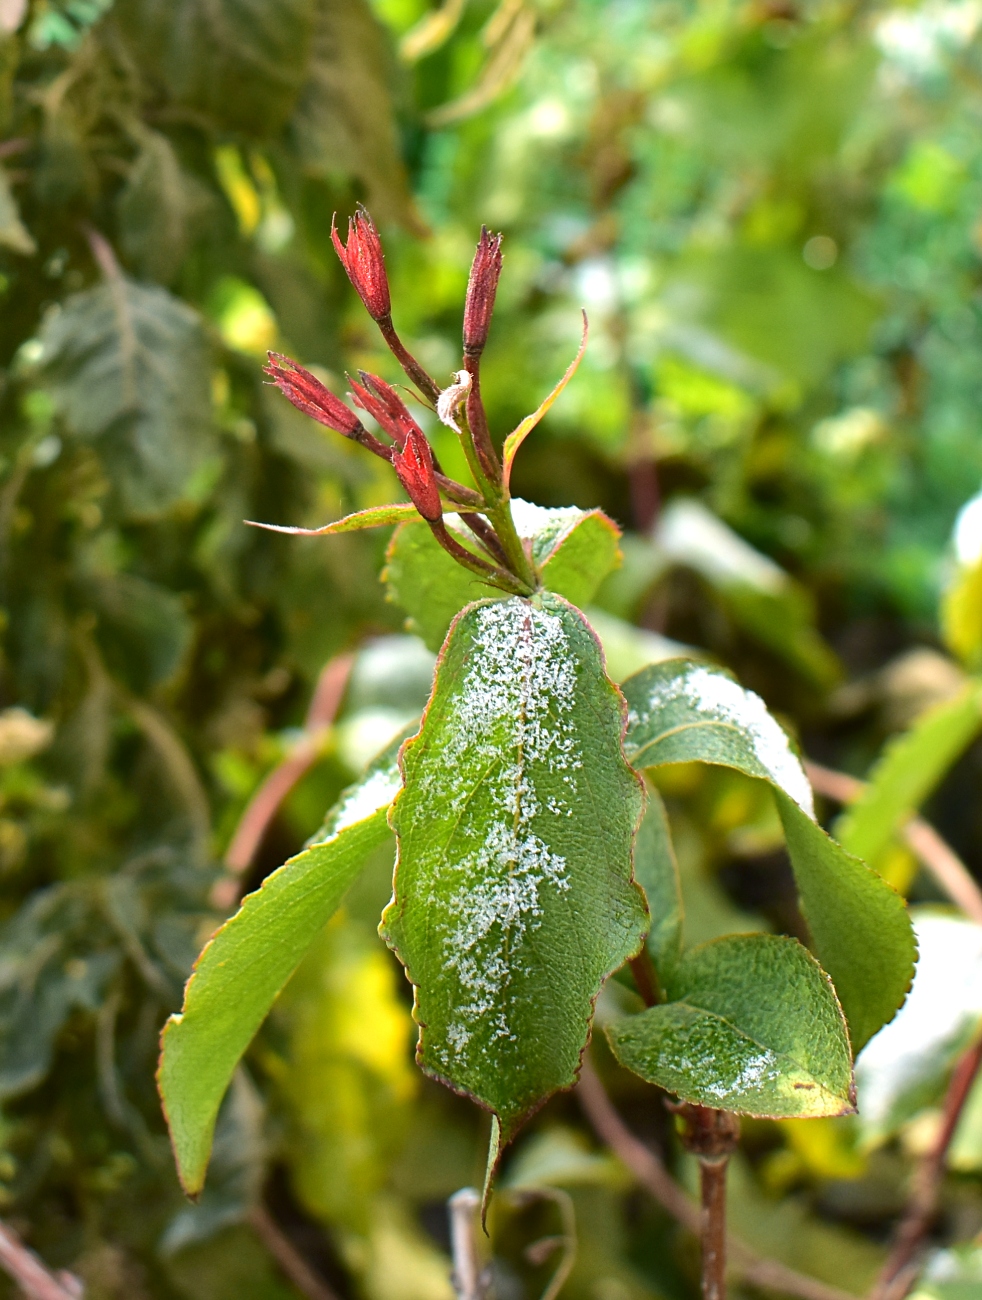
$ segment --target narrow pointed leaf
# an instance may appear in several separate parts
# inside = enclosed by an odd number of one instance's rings
[[[661,796],[655,788],[649,787],[647,791],[647,809],[636,839],[634,854],[635,878],[646,894],[652,924],[647,939],[647,947],[662,985],[668,986],[681,958],[683,912],[680,881],[667,814]]]
[[[418,1059],[426,1071],[486,1106],[499,1120],[499,1146],[553,1091],[573,1085],[586,1043],[595,1000],[605,977],[639,949],[648,921],[642,893],[631,878],[631,841],[641,813],[642,787],[622,756],[623,701],[605,675],[598,643],[582,616],[561,598],[548,594],[531,601],[482,602],[462,612],[447,637],[421,733],[402,754],[405,784],[390,817],[399,845],[394,898],[383,918],[383,935],[403,962],[416,990],[416,1017],[420,1025]]]
[[[516,454],[527,436],[545,415],[557,399],[575,373],[585,352],[588,336],[588,322],[585,310],[582,314],[583,326],[581,342],[578,352],[563,376],[553,389],[534,412],[523,419],[520,423],[505,439],[503,450],[503,474],[505,485],[509,485],[511,470]]]
[[[202,952],[186,988],[182,1013],[172,1016],[164,1027],[158,1081],[182,1184],[189,1195],[197,1195],[203,1187],[219,1105],[239,1061],[279,994],[325,923],[334,912],[371,851],[389,836],[385,813],[400,784],[396,758],[401,736],[369,769],[364,778],[344,793],[318,834],[304,851],[266,878],[259,890],[245,898],[238,912],[219,929]]]
[[[244,521],[248,525],[269,531],[302,536],[330,535],[406,522],[412,519],[420,519],[415,507],[410,503],[397,503],[383,506],[370,508],[353,514],[318,528],[307,528],[295,526],[277,525],[248,520]],[[423,524],[428,534],[430,529]]]
[[[982,726],[982,683],[969,682],[955,698],[938,705],[919,718],[909,730],[890,742],[873,771],[866,790],[838,821],[834,830],[845,848],[875,866],[897,831],[925,800]]]
[[[744,689],[724,672],[691,662],[678,660],[645,668],[622,685],[630,709],[625,751],[635,767],[695,761],[729,766],[769,782],[775,789],[801,900],[816,954],[833,981],[848,1022],[855,1052],[898,1010],[913,976],[916,944],[903,900],[875,872],[836,843],[815,823],[810,785],[788,739],[758,696]]]
[[[543,586],[579,606],[589,601],[605,576],[620,562],[619,528],[599,509],[585,512],[577,508],[545,508],[515,498],[511,503],[514,522],[519,535],[531,543],[532,558],[539,570]],[[492,595],[491,590],[453,560],[438,544],[428,526],[418,520],[402,525],[393,536],[387,556],[386,580],[389,598],[408,612],[410,625],[434,652],[440,649],[453,617],[470,602]],[[474,539],[456,515],[447,514],[444,521],[465,540]]]
[[[705,944],[689,953],[680,965],[670,992],[679,999],[616,1022],[607,1031],[614,1051],[622,1065],[686,1101],[766,1118],[837,1116],[855,1110],[850,1046],[844,1018],[828,976],[796,939],[764,935],[734,935]]]

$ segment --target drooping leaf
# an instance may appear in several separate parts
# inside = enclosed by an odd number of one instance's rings
[[[620,530],[599,510],[585,512],[573,507],[552,510],[515,498],[510,505],[518,534],[532,543],[532,557],[540,572],[543,586],[580,606],[588,602],[607,573],[618,564]],[[461,567],[440,547],[425,524],[408,523],[395,532],[388,551],[385,575],[389,597],[409,613],[409,625],[434,652],[440,648],[453,617],[471,601],[494,595],[476,576]],[[455,515],[446,515],[444,521],[464,539],[473,537]]]
[[[148,76],[162,84],[170,98],[221,127],[263,137],[275,134],[288,120],[307,74],[317,11],[317,0],[123,0],[114,11]]]
[[[197,313],[164,290],[120,278],[73,296],[45,320],[40,333],[42,348],[40,378],[51,394],[69,433],[95,442],[127,512],[137,515],[155,515],[188,492],[192,477],[212,449],[209,348]]]
[[[584,310],[581,344],[575,357],[562,377],[533,413],[525,417],[515,429],[505,439],[503,450],[503,476],[506,487],[509,483],[513,463],[519,449],[527,436],[541,420],[552,406],[575,373],[586,349],[588,334],[588,320]]]
[[[846,1015],[855,1052],[895,1014],[911,982],[915,953],[912,931],[903,901],[873,870],[841,848],[815,823],[810,785],[784,733],[759,697],[745,690],[723,671],[685,661],[674,661],[646,668],[623,684],[629,707],[629,723],[625,746],[628,759],[637,767],[696,761],[732,767],[772,784],[784,826],[801,902],[817,956],[832,979]]]
[[[318,528],[270,524],[251,520],[243,521],[250,526],[281,533],[304,536],[330,535],[406,522],[411,519],[418,518],[418,513],[412,503],[395,503],[360,511]],[[424,525],[426,532],[430,533],[428,526]]]
[[[266,879],[259,890],[245,898],[238,912],[218,930],[200,955],[186,988],[183,1011],[169,1019],[164,1029],[158,1080],[182,1184],[189,1195],[196,1195],[203,1186],[218,1108],[238,1063],[278,995],[341,900],[370,852],[387,837],[386,809],[400,786],[396,757],[401,737],[371,766],[363,778],[345,792],[309,845]]]
[[[663,987],[671,978],[681,958],[683,909],[679,874],[667,814],[660,793],[650,785],[647,789],[647,808],[635,841],[634,854],[635,878],[644,891],[647,900],[651,923],[646,943]]]
[[[307,174],[330,179],[340,171],[356,176],[366,186],[368,203],[377,218],[419,225],[411,200],[395,126],[392,99],[395,69],[381,29],[366,0],[318,0],[309,69],[289,128],[294,147]]]
[[[535,599],[474,604],[455,621],[441,657],[431,699],[419,737],[403,753],[405,786],[390,815],[399,845],[393,901],[383,917],[383,934],[405,965],[416,990],[416,1017],[420,1025],[418,1059],[426,1071],[473,1097],[497,1116],[501,1144],[550,1093],[574,1083],[596,998],[604,978],[637,950],[648,924],[642,893],[631,879],[631,841],[641,810],[642,788],[621,754],[622,703],[603,671],[598,645],[582,616],[562,599],[548,594]]]
[[[615,1022],[607,1030],[617,1059],[633,1072],[690,1102],[757,1116],[778,1117],[842,1115],[855,1109],[850,1046],[844,1018],[830,980],[812,956],[795,939],[765,935],[733,935],[707,943],[686,954],[669,985],[672,1001]]]
[[[890,742],[875,766],[866,789],[839,819],[835,827],[836,835],[847,850],[875,866],[897,832],[931,792],[982,726],[982,684],[970,681],[954,699],[941,703],[919,718],[909,730]]]

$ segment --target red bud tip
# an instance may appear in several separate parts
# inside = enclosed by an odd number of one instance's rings
[[[352,284],[372,318],[377,322],[391,315],[390,296],[380,238],[368,212],[360,206],[357,212],[349,221],[347,247],[343,244],[333,223],[331,233],[334,246]]]
[[[482,227],[481,235],[472,265],[468,285],[464,312],[463,337],[465,352],[472,355],[480,354],[486,344],[497,288],[502,266],[501,235],[490,235],[486,227]]]
[[[360,420],[349,407],[332,393],[310,372],[283,354],[268,352],[269,363],[262,369],[273,379],[275,384],[295,407],[327,427],[348,437],[358,438],[364,430]]]
[[[352,390],[351,395],[355,404],[373,416],[384,430],[400,447],[404,446],[409,433],[414,430],[422,436],[422,431],[395,390],[379,377],[360,370],[361,385],[348,377]]]
[[[431,449],[423,433],[418,429],[412,429],[406,439],[405,446],[392,452],[392,463],[403,486],[422,517],[428,522],[433,523],[441,519],[442,510]]]

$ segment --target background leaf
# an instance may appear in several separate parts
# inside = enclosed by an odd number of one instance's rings
[[[72,435],[99,442],[109,472],[126,510],[135,515],[154,515],[186,495],[194,475],[212,450],[208,343],[197,313],[162,289],[119,279],[76,295],[48,317],[41,330],[41,378]]]

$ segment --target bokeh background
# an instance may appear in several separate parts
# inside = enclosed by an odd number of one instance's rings
[[[680,642],[727,665],[767,700],[815,761],[863,777],[888,741],[982,665],[982,510],[962,507],[982,489],[982,11],[979,0],[70,0],[0,0],[0,1116],[0,1213],[51,1264],[82,1276],[92,1300],[286,1300],[297,1293],[270,1251],[265,1214],[342,1300],[450,1300],[445,1197],[482,1176],[486,1118],[415,1070],[409,986],[374,932],[390,886],[391,854],[380,854],[289,987],[252,1050],[224,1110],[207,1194],[191,1208],[177,1186],[154,1084],[158,1032],[219,912],[213,891],[237,823],[262,780],[296,745],[319,673],[340,653],[359,654],[338,721],[318,742],[320,756],[277,813],[247,874],[250,888],[305,842],[338,792],[425,701],[432,661],[378,581],[387,532],[293,540],[245,528],[243,519],[311,525],[399,496],[384,465],[304,419],[261,380],[265,349],[282,349],[339,386],[356,366],[397,377],[330,246],[331,220],[366,202],[384,234],[398,329],[442,381],[456,368],[465,276],[481,223],[505,232],[505,269],[482,379],[498,438],[536,406],[574,356],[585,306],[592,340],[577,376],[520,454],[513,489],[541,505],[603,506],[625,529],[625,562],[596,598],[613,673],[621,676]],[[931,1142],[951,1061],[982,1015],[982,945],[899,841],[877,863],[920,909],[933,980],[919,1020],[876,1077],[878,1103],[858,1119],[749,1123],[732,1179],[734,1224],[756,1248],[859,1295],[877,1272],[914,1166]],[[492,1232],[497,1300],[537,1300],[557,1261],[528,1245],[561,1230],[560,1210],[574,1207],[578,1251],[567,1300],[685,1300],[698,1294],[695,1246],[598,1143],[573,1097],[558,1097],[525,1130],[505,1166]],[[735,774],[678,768],[664,779],[683,875],[690,942],[737,929],[801,933],[777,821],[763,792]],[[982,1295],[982,1264],[964,1248],[982,1230],[982,1092],[957,1132],[925,1297]],[[982,873],[982,747],[974,746],[945,775],[925,811],[972,870]],[[594,1057],[629,1124],[691,1181],[656,1092],[617,1070],[599,1042]],[[460,459],[451,434],[427,425],[450,472]]]

